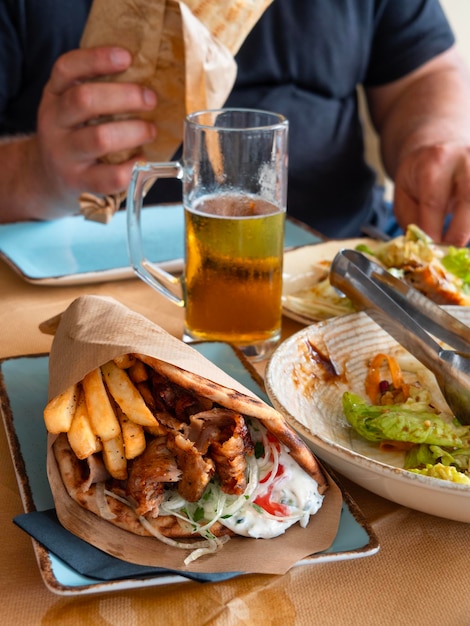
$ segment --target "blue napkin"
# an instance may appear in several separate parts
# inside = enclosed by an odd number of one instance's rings
[[[36,511],[18,515],[13,520],[16,525],[36,540],[70,567],[83,576],[105,581],[142,577],[151,577],[161,574],[170,574],[179,575],[194,581],[205,582],[218,582],[230,579],[240,575],[240,572],[216,573],[203,573],[185,572],[157,567],[146,566],[130,563],[109,555],[72,534],[61,525],[53,508],[45,511]]]

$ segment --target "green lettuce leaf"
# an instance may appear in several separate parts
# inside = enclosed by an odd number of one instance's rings
[[[367,245],[363,243],[359,244],[355,247],[356,252],[357,251],[359,251],[370,255],[371,256],[375,256],[375,252]]]
[[[351,426],[362,436],[370,441],[377,442],[383,440],[430,444],[447,447],[454,447],[463,448],[469,446],[470,436],[470,427],[450,424],[431,412],[420,410],[413,410],[413,404],[400,404],[379,406],[369,405],[360,396],[346,391],[343,395],[343,409],[346,417]],[[418,408],[422,409],[421,403]]]
[[[424,467],[429,464],[435,464],[440,463],[447,466],[453,465],[460,470],[466,470],[470,469],[470,447],[464,448],[447,450],[439,446],[433,445],[420,444],[412,447],[406,454],[405,459],[404,468],[407,469]]]
[[[449,247],[446,255],[442,259],[442,263],[446,270],[447,270],[463,281],[464,287],[468,293],[470,290],[470,250],[467,248],[461,248]]]

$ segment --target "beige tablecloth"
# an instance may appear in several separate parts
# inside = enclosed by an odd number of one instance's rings
[[[359,559],[297,567],[285,576],[246,576],[216,584],[191,583],[76,597],[61,597],[50,592],[44,585],[37,566],[30,538],[12,523],[12,518],[23,510],[4,430],[0,428],[0,522],[2,530],[0,572],[1,622],[5,626],[61,624],[75,626],[92,624],[109,625],[183,624],[199,625],[278,624],[283,626],[319,624],[323,626],[348,624],[375,625],[422,625],[457,626],[470,624],[470,596],[468,589],[470,526],[422,514],[400,506],[374,495],[342,478],[342,483],[357,503],[378,536],[381,548],[377,554]],[[181,333],[182,312],[138,280],[69,287],[46,287],[27,284],[0,260],[0,358],[49,351],[51,337],[40,334],[37,324],[63,311],[76,296],[87,293],[111,296],[155,321],[177,336]],[[284,337],[301,327],[292,322],[285,320]]]

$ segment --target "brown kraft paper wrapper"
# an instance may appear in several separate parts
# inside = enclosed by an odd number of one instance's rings
[[[55,436],[50,435],[47,462],[48,474],[58,517],[63,526],[82,539],[111,555],[133,563],[184,571],[215,573],[220,572],[235,572],[283,574],[299,561],[313,554],[326,550],[333,543],[339,525],[342,503],[341,490],[327,474],[329,486],[320,509],[311,519],[306,529],[297,524],[288,529],[284,535],[269,540],[232,537],[217,553],[206,555],[185,567],[184,560],[189,552],[162,543],[156,538],[138,536],[114,526],[77,504],[69,495],[64,486],[51,446]],[[49,398],[53,398],[72,384],[81,380],[86,373],[115,357],[131,352],[145,353],[252,398],[254,403],[260,410],[275,411],[247,389],[193,349],[148,320],[110,298],[94,296],[82,296],[73,302],[63,315],[53,342],[50,357]]]
[[[180,2],[173,0],[94,0],[81,41],[81,48],[108,45],[121,45],[129,50],[133,57],[132,66],[123,73],[108,77],[109,81],[136,82],[154,89],[158,97],[156,110],[141,116],[156,122],[158,130],[156,141],[138,149],[145,159],[156,162],[168,162],[182,142],[184,119],[188,113],[198,110],[220,108],[227,99],[236,77],[236,64],[233,57],[252,28],[272,0],[225,0],[221,3],[215,0],[187,0]],[[89,193],[79,199],[82,212],[86,218],[105,223],[109,221],[123,199],[124,195],[96,197],[96,208],[91,201]],[[122,152],[107,156],[102,160],[112,163],[120,163],[136,155],[129,152]]]

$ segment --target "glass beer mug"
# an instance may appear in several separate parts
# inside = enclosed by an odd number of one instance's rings
[[[185,309],[184,341],[225,341],[237,346],[252,360],[261,360],[270,354],[280,339],[284,228],[287,191],[288,145],[288,121],[280,114],[264,111],[228,108],[198,112],[189,115],[185,122],[182,161],[138,164],[134,168],[128,195],[128,238],[131,263],[137,275],[155,289]],[[175,177],[182,180],[185,223],[185,269],[179,279],[144,259],[140,219],[143,199],[148,185],[162,177]]]

